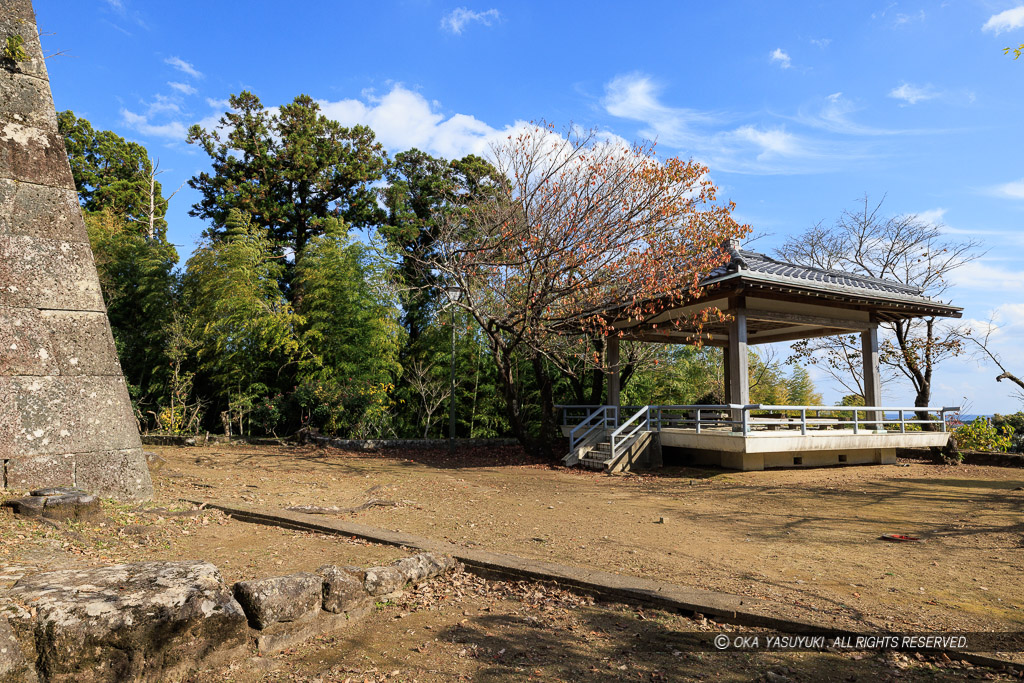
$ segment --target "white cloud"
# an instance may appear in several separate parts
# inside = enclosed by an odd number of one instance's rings
[[[805,125],[845,135],[864,136],[868,137],[912,134],[916,134],[935,131],[896,129],[885,129],[864,125],[851,120],[850,115],[862,109],[852,101],[844,97],[842,92],[836,92],[825,97],[818,110],[810,113],[802,109],[794,119]]]
[[[942,226],[944,223],[943,219],[948,210],[944,208],[936,208],[918,212],[916,215],[921,222],[934,226]]]
[[[810,39],[810,42],[814,45],[822,49],[828,47],[833,40],[829,38],[822,38],[820,39]]]
[[[785,51],[780,48],[777,48],[770,53],[770,61],[778,62],[781,68],[786,69],[791,68],[791,58]]]
[[[990,193],[996,196],[1012,199],[1024,199],[1024,179],[1019,180],[998,185],[989,189]]]
[[[918,102],[936,98],[941,95],[929,85],[921,86],[917,86],[904,82],[899,86],[891,90],[888,95],[891,98],[902,100],[908,104],[913,105]]]
[[[173,89],[185,95],[194,95],[198,93],[198,90],[194,87],[188,84],[177,82],[168,82],[167,84]]]
[[[165,58],[164,62],[178,70],[194,78],[202,78],[203,74],[194,68],[192,64],[176,56]]]
[[[923,9],[914,14],[910,14],[898,13],[894,21],[894,26],[899,26],[907,24],[913,21],[919,21],[924,22],[926,19],[926,14]]]
[[[991,16],[982,27],[982,30],[993,32],[997,35],[1003,32],[1024,27],[1024,4]]]
[[[443,17],[441,21],[441,27],[450,32],[457,35],[461,35],[466,26],[472,22],[479,22],[486,26],[490,26],[501,18],[499,11],[493,8],[480,12],[470,10],[464,7],[459,7]]]
[[[405,150],[413,147],[448,158],[460,157],[470,153],[481,154],[486,151],[491,141],[503,132],[472,116],[464,114],[445,115],[438,111],[436,103],[430,102],[422,95],[397,84],[386,94],[380,97],[367,96],[367,101],[352,99],[336,101],[317,101],[325,115],[347,126],[363,123],[373,129],[381,143],[390,150]]]
[[[121,115],[124,123],[142,135],[150,137],[158,137],[184,141],[187,131],[186,127],[183,123],[175,121],[159,124],[152,123],[148,115],[138,114],[125,109],[121,109]]]
[[[154,96],[153,101],[149,103],[146,114],[150,117],[160,114],[167,113],[180,113],[181,109],[176,98],[158,94]]]
[[[1018,268],[1011,270],[989,263],[987,259],[980,259],[964,265],[950,273],[950,281],[957,286],[966,289],[990,293],[998,291],[1011,292],[1020,292],[1024,287],[1024,272]]]
[[[818,168],[830,159],[841,159],[849,157],[826,144],[791,132],[780,126],[747,124],[730,129],[728,118],[722,114],[665,106],[659,99],[660,87],[647,74],[633,73],[616,77],[607,83],[602,103],[609,114],[642,122],[645,126],[639,134],[696,156],[713,170],[747,173],[789,173],[810,171],[812,166]]]

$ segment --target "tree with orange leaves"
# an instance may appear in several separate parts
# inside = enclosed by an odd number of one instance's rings
[[[551,439],[555,434],[553,387],[557,375],[572,375],[601,362],[590,341],[614,333],[605,312],[614,307],[639,320],[656,313],[666,300],[697,295],[702,277],[726,259],[720,247],[724,239],[743,237],[749,229],[732,220],[733,203],[717,203],[717,190],[701,164],[676,158],[658,160],[652,143],[632,144],[575,129],[561,136],[549,126],[538,125],[519,129],[492,146],[490,159],[499,173],[492,175],[497,186],[466,203],[464,209],[439,216],[436,248],[426,266],[436,273],[440,281],[460,288],[462,296],[452,303],[464,309],[480,328],[496,364],[513,434],[533,453],[551,456]],[[520,359],[530,362],[539,391],[540,405],[527,405],[518,369]],[[540,408],[541,433],[528,434],[526,417]]]

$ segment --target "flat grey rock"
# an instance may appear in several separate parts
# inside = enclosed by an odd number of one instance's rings
[[[22,579],[6,593],[13,606],[8,617],[18,641],[35,640],[37,672],[42,680],[84,682],[105,681],[162,680],[179,678],[215,655],[243,647],[249,638],[245,615],[214,565],[206,562],[151,562],[76,570],[64,570],[34,574]]]
[[[44,497],[55,496],[79,494],[82,495],[88,495],[88,492],[78,488],[72,487],[57,487],[55,488],[43,488],[30,491],[30,496],[40,496]]]
[[[264,629],[275,623],[293,621],[321,608],[323,584],[321,577],[310,573],[300,573],[286,576],[239,582],[234,585],[234,595],[244,610],[253,628]]]
[[[372,596],[381,596],[399,591],[403,588],[407,581],[405,574],[395,566],[388,567],[369,567],[365,572],[364,587],[367,593]]]
[[[451,558],[433,553],[421,553],[395,562],[393,566],[402,573],[406,580],[415,583],[443,574],[453,568],[454,562]]]
[[[336,613],[351,612],[364,606],[368,601],[369,597],[364,587],[363,581],[357,578],[347,571],[336,566],[329,565],[319,568],[318,572],[322,578],[322,609],[327,612]]]

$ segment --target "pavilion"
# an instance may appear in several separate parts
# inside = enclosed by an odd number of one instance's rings
[[[914,407],[884,407],[881,399],[878,324],[922,317],[960,317],[963,309],[926,298],[919,288],[893,281],[781,262],[759,253],[741,250],[736,241],[723,244],[730,260],[704,277],[699,296],[668,302],[642,321],[610,312],[613,329],[620,331],[607,337],[607,406],[565,406],[563,428],[571,440],[571,450],[564,462],[609,470],[659,465],[661,447],[681,448],[692,462],[748,470],[768,467],[895,462],[896,448],[944,446],[949,438],[945,430],[945,414],[956,408]],[[861,335],[865,407],[805,406],[762,406],[749,404],[748,346],[843,334]],[[725,404],[714,406],[647,406],[619,411],[619,339],[658,343],[695,343],[697,330],[675,321],[686,320],[711,307],[727,314],[726,320],[706,322],[699,334],[703,344],[724,347]],[[569,422],[574,412],[585,419],[575,425]],[[927,426],[919,432],[914,425]]]

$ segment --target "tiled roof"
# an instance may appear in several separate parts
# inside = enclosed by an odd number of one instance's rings
[[[922,289],[894,281],[834,270],[829,270],[778,261],[763,254],[738,249],[735,244],[728,244],[726,248],[731,256],[729,263],[711,271],[704,282],[709,283],[733,277],[747,277],[757,280],[765,280],[845,294],[861,293],[867,296],[925,301],[931,301],[922,295]]]

